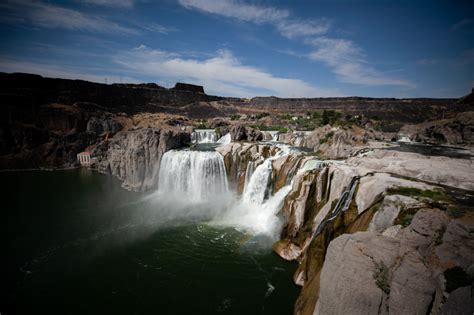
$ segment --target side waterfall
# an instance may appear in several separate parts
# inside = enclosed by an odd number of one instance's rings
[[[159,173],[158,192],[168,196],[175,196],[191,203],[196,202],[212,201],[217,196],[222,196],[228,193],[228,186],[226,172],[224,162],[222,157],[219,153],[210,151],[180,151],[172,150],[165,153],[162,159]]]
[[[213,143],[217,142],[217,135],[214,129],[196,129],[191,135],[191,139],[192,143]]]

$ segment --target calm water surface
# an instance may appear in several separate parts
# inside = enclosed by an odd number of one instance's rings
[[[299,290],[291,281],[296,265],[283,261],[257,239],[239,232],[232,228],[220,228],[206,223],[205,219],[195,215],[174,216],[173,211],[142,194],[124,191],[116,179],[84,170],[48,172],[0,172],[2,199],[2,249],[1,314],[291,314]]]

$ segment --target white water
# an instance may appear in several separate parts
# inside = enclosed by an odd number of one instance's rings
[[[410,138],[408,136],[404,136],[400,135],[398,140],[396,141],[406,143],[410,143],[412,142]]]
[[[168,201],[167,205],[173,208],[176,216],[200,215],[211,219],[212,224],[230,226],[254,235],[263,235],[274,240],[278,238],[281,228],[281,222],[277,214],[281,209],[284,199],[291,189],[291,184],[282,188],[275,194],[271,196],[271,185],[272,161],[290,153],[289,146],[279,145],[280,150],[276,155],[265,160],[253,170],[254,162],[248,163],[246,181],[243,194],[239,199],[232,198],[229,192],[225,167],[223,157],[215,151],[192,151],[186,150],[180,151],[172,150],[165,153],[160,166],[157,196],[161,200]]]
[[[196,129],[191,135],[191,139],[192,143],[213,143],[217,142],[217,135],[214,129]]]
[[[216,142],[221,144],[223,145],[231,143],[231,137],[230,133],[227,133],[227,134],[221,137],[221,138]]]
[[[226,172],[222,156],[218,152],[200,151],[181,151],[171,150],[164,154],[162,160],[159,173],[158,193],[168,197],[175,196],[190,203],[196,203],[210,201],[228,193],[228,186]]]

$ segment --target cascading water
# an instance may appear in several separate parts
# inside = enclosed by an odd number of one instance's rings
[[[211,201],[218,196],[222,196],[228,193],[228,186],[226,172],[223,159],[219,153],[211,151],[180,151],[172,150],[165,153],[162,159],[159,173],[158,192],[164,196],[176,196],[191,203]]]
[[[217,142],[217,135],[214,129],[196,129],[191,135],[191,139],[192,143],[213,143]]]
[[[231,137],[230,133],[227,133],[227,134],[221,137],[221,138],[216,142],[223,145],[231,143]]]
[[[291,189],[291,184],[283,187],[276,193],[270,197],[271,187],[272,161],[290,153],[287,146],[280,146],[280,150],[276,155],[265,160],[257,167],[246,181],[241,201],[236,204],[221,218],[216,223],[231,225],[257,235],[265,235],[273,240],[277,240],[281,226],[281,222],[277,215],[282,206],[284,199]],[[253,168],[253,162],[250,162],[247,167],[247,172]]]

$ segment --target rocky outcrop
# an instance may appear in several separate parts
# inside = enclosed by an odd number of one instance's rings
[[[467,210],[461,211],[462,219],[453,219],[446,211],[454,201],[439,184],[445,184],[455,188],[471,189],[473,174],[469,160],[429,157],[411,153],[376,150],[343,162],[328,162],[328,166],[306,169],[300,166],[300,170],[293,180],[293,187],[286,197],[280,215],[284,222],[280,241],[274,244],[274,249],[283,259],[299,261],[299,266],[294,276],[295,283],[303,287],[295,306],[295,314],[386,313],[439,313],[446,296],[443,273],[448,268],[458,266],[467,272],[474,273],[474,257],[460,252],[473,252],[472,220]],[[356,177],[357,183],[352,199],[347,200],[349,190]],[[443,173],[443,169],[453,170],[453,177]],[[447,179],[443,182],[437,179],[438,173]],[[346,205],[341,212],[337,212],[342,202]]]
[[[95,166],[100,172],[109,173],[117,177],[122,181],[125,188],[135,191],[145,191],[156,187],[158,180],[157,176],[161,159],[164,153],[169,150],[181,147],[186,143],[190,143],[190,137],[189,133],[179,131],[155,129],[156,128],[147,128],[143,129],[133,130],[119,134],[108,141],[104,141],[91,152],[98,159]]]
[[[230,128],[230,132],[232,141],[259,141],[264,140],[264,134],[258,130],[253,128],[242,125],[235,125]]]
[[[242,193],[244,188],[245,180],[247,174],[250,176],[254,169],[267,158],[274,155],[279,149],[274,146],[260,144],[244,143],[231,143],[217,148],[216,150],[223,156],[230,187],[234,189],[238,193]]]
[[[456,118],[425,122],[417,125],[406,125],[402,127],[399,133],[399,137],[408,137],[411,141],[436,144],[459,145],[465,145],[470,146],[474,145],[474,111],[457,114]]]
[[[171,89],[176,90],[183,91],[187,91],[204,94],[204,90],[203,86],[195,85],[192,84],[180,83],[179,82],[175,84],[175,86]]]
[[[444,213],[436,209],[426,210],[422,209],[416,213],[410,225],[399,233],[395,238],[368,232],[361,232],[353,234],[344,234],[330,243],[321,273],[319,297],[314,314],[428,314],[440,307],[433,302],[441,281],[435,262],[431,256],[434,244],[440,230],[445,227],[448,219]]]

